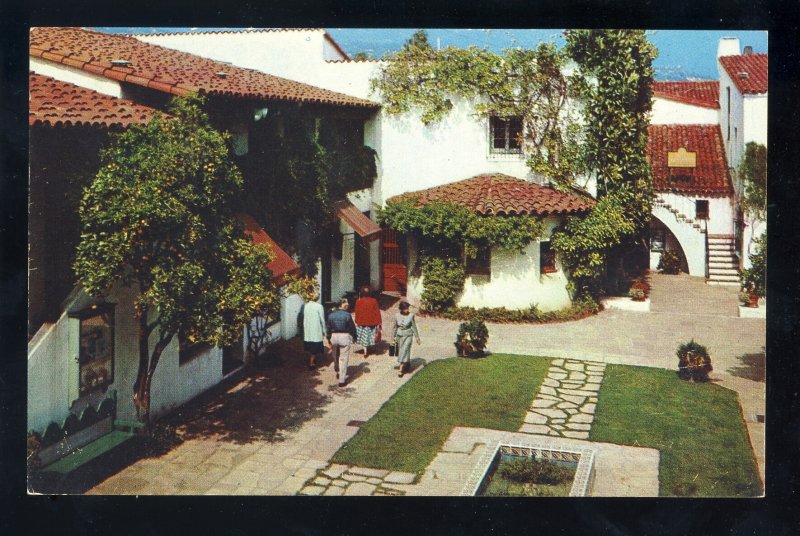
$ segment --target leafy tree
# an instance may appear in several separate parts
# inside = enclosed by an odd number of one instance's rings
[[[585,151],[586,165],[596,179],[598,203],[590,217],[578,220],[571,218],[564,230],[553,237],[553,245],[572,273],[572,283],[579,294],[598,294],[602,289],[602,272],[607,268],[618,277],[628,254],[639,245],[643,250],[652,207],[653,191],[651,172],[646,157],[649,117],[652,106],[653,61],[658,52],[648,41],[643,30],[573,30],[566,32],[567,52],[578,66],[576,85],[579,90],[585,122]]]
[[[767,213],[767,149],[764,145],[753,142],[748,142],[745,148],[745,153],[738,170],[740,176],[744,182],[744,190],[741,202],[742,208],[756,220],[765,221]]]
[[[91,185],[85,189],[80,208],[82,233],[74,269],[80,282],[91,296],[105,296],[118,284],[137,290],[135,313],[138,322],[139,362],[133,397],[140,420],[149,422],[152,378],[164,349],[179,332],[190,341],[228,346],[240,337],[241,329],[257,312],[273,316],[279,309],[279,294],[265,265],[274,257],[268,249],[253,244],[235,218],[233,202],[242,188],[242,177],[228,156],[227,137],[212,128],[202,107],[202,97],[175,98],[170,109],[172,116],[158,116],[145,125],[132,126],[118,136],[100,156],[103,165]]]
[[[751,267],[742,271],[742,280],[744,288],[751,291],[760,296],[766,296],[767,270],[767,234],[765,231],[761,236],[753,240],[756,247],[755,252],[749,255]]]
[[[357,52],[351,56],[351,59],[356,61],[363,60],[370,60],[374,59],[372,54],[369,52],[363,51],[359,51],[361,52]]]

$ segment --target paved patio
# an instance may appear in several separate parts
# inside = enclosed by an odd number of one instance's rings
[[[346,388],[337,388],[332,367],[328,364],[312,372],[305,369],[305,359],[300,353],[288,351],[270,365],[253,369],[233,385],[223,386],[191,403],[175,417],[183,442],[162,456],[142,459],[89,490],[90,494],[296,494],[358,429],[356,421],[367,421],[409,377],[398,378],[392,367],[394,359],[384,355],[364,359],[361,353],[351,357],[351,381]],[[676,369],[675,348],[692,337],[709,348],[714,365],[713,380],[738,392],[763,481],[764,475],[764,426],[755,416],[765,414],[765,319],[737,319],[737,289],[707,286],[697,277],[652,275],[651,313],[611,310],[578,321],[539,325],[490,324],[489,350],[496,353],[513,353]],[[454,341],[458,323],[441,319],[419,318],[422,346],[414,346],[415,373],[428,361],[455,356]],[[386,334],[391,314],[384,314]]]

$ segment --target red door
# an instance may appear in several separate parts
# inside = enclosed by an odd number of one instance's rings
[[[407,269],[405,257],[404,237],[395,231],[390,229],[383,229],[382,236],[383,258],[383,290],[386,292],[398,292],[405,295],[407,283]]]

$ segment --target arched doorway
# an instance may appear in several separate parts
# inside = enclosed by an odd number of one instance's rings
[[[678,220],[676,215],[665,207],[656,205],[653,209],[651,223],[651,240],[650,263],[652,270],[657,266],[661,251],[665,248],[680,254],[685,261],[684,270],[693,276],[706,277],[706,239],[704,229],[699,229],[690,223]]]

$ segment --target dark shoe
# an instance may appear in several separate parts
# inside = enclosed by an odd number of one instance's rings
[[[340,387],[344,387],[346,386],[346,382],[341,382],[337,385]]]
[[[336,379],[339,379],[340,376],[338,371],[337,373],[336,371],[335,375]]]

